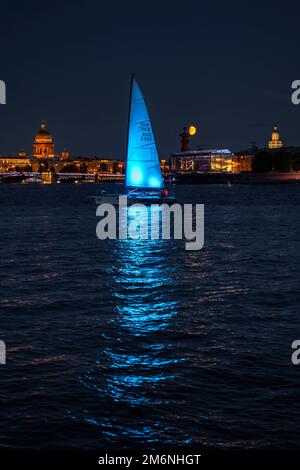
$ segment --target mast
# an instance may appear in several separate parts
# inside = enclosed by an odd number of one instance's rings
[[[132,96],[133,82],[135,78],[136,73],[132,73],[131,77],[130,88],[129,102],[128,111],[127,130],[127,134],[126,153],[126,157],[125,159],[126,165],[125,172],[127,167],[128,150],[129,138],[130,124],[131,106]]]

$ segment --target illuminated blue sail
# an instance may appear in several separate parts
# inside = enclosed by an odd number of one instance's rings
[[[160,163],[154,137],[150,120],[143,96],[135,78],[133,76],[131,87],[130,111],[129,115],[128,136],[127,152],[126,171],[126,187],[159,189],[164,187],[160,166]]]

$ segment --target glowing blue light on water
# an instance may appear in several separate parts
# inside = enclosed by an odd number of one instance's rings
[[[177,289],[176,271],[169,259],[170,251],[169,241],[152,239],[145,240],[119,239],[113,252],[114,266],[107,269],[109,278],[112,310],[109,314],[108,329],[99,334],[99,349],[94,366],[84,373],[80,382],[95,398],[92,406],[84,403],[84,409],[81,413],[81,420],[92,426],[97,426],[100,436],[119,443],[125,441],[139,442],[141,444],[157,442],[168,444],[172,431],[166,427],[165,420],[159,410],[172,404],[168,391],[172,389],[177,378],[177,367],[187,359],[174,350],[173,334],[174,324],[179,308]],[[118,410],[136,410],[129,422],[118,415]],[[145,407],[155,410],[149,420],[143,415],[142,420],[140,412]],[[126,208],[128,220],[132,221],[139,218],[139,213]],[[142,215],[150,222],[149,212],[155,209],[147,208],[147,213]],[[144,178],[154,184],[152,176],[147,173]],[[110,405],[116,413],[110,411]]]

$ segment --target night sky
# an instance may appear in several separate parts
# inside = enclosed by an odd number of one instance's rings
[[[300,145],[300,106],[291,104],[291,81],[300,79],[299,54],[300,5],[295,2],[211,2],[191,1],[187,2],[149,1],[88,1],[1,2],[1,56],[0,79],[7,83],[7,105],[0,105],[0,155],[12,155],[22,150],[32,154],[32,142],[43,118],[55,139],[57,153],[67,148],[73,156],[94,156],[123,159],[125,150],[130,76],[135,71],[148,105],[162,158],[179,149],[178,135],[184,125],[195,124],[199,132],[192,142],[192,146],[229,148],[234,151],[248,148],[252,140],[263,147],[269,138],[272,124],[278,122],[283,142],[289,145]]]

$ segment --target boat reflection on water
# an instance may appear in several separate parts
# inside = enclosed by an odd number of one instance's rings
[[[85,421],[100,427],[102,436],[111,439],[130,441],[135,438],[143,442],[161,442],[163,435],[166,442],[170,442],[167,438],[167,431],[161,420],[169,400],[168,388],[175,380],[177,363],[182,361],[176,355],[172,345],[172,322],[177,313],[178,306],[175,269],[168,260],[171,250],[177,250],[173,240],[133,239],[115,241],[113,255],[114,265],[106,270],[111,279],[112,286],[113,316],[107,323],[103,337],[102,347],[98,354],[96,366],[81,378],[81,383],[98,394],[94,398],[98,412],[96,416],[85,416]],[[140,215],[131,213],[130,208],[124,208],[128,213],[128,223]],[[151,211],[158,210],[148,206],[148,220]]]
[[[176,300],[170,300],[170,289],[174,291],[174,269],[168,265],[168,249],[171,241],[150,239],[144,240],[136,239],[118,240],[116,252],[119,261],[114,278],[116,289],[113,294],[116,301],[117,318],[112,321],[117,322],[119,326],[133,336],[143,336],[163,330],[168,326],[169,321],[176,313]],[[140,214],[137,210],[136,214],[128,212],[128,225]],[[149,215],[158,209],[148,206],[147,211]]]

